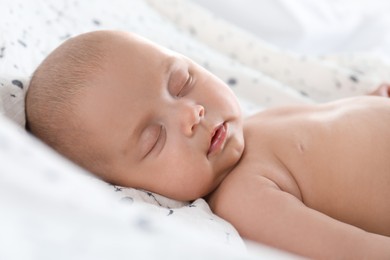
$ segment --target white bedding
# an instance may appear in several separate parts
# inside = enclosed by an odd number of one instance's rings
[[[318,55],[352,53],[368,53],[383,56],[390,61],[390,18],[388,14],[390,9],[390,2],[386,0],[318,0],[314,1],[300,0],[239,0],[191,0],[207,8],[218,15],[257,35],[261,38],[281,48],[304,54]]]
[[[292,258],[292,256],[261,246],[249,251],[235,229],[228,223],[213,214],[204,200],[199,199],[191,203],[174,201],[149,192],[108,185],[90,175],[27,134],[24,130],[24,95],[27,89],[29,76],[44,57],[66,38],[87,31],[102,29],[118,29],[132,31],[190,57],[214,73],[230,85],[240,99],[245,115],[269,107],[284,104],[308,102],[321,102],[341,97],[362,94],[370,90],[382,81],[390,79],[389,67],[386,61],[370,56],[353,55],[348,57],[332,56],[325,58],[299,55],[282,50],[224,21],[188,0],[114,0],[109,3],[103,0],[95,0],[92,7],[90,2],[78,0],[18,0],[12,1],[0,0],[2,8],[0,19],[0,191],[0,259],[111,259],[116,258],[147,259],[223,259]]]

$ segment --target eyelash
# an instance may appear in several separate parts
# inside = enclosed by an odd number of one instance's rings
[[[160,128],[157,136],[155,141],[154,141],[152,145],[148,151],[145,156],[149,155],[155,148],[160,139],[162,135],[163,130],[163,126],[160,126]]]
[[[189,91],[191,89],[192,85],[193,78],[191,74],[190,73],[186,81],[183,86],[180,90],[177,95],[177,97],[182,97],[186,95]]]

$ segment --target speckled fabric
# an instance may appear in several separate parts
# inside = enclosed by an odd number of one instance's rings
[[[305,56],[282,50],[265,42],[251,34],[240,29],[217,17],[212,13],[197,5],[192,1],[170,0],[165,1],[153,0],[148,0],[149,3],[163,14],[181,29],[200,41],[238,62],[297,91],[301,94],[317,102],[329,101],[338,98],[363,94],[379,85],[382,81],[390,81],[390,65],[379,57],[365,56],[357,54],[337,55],[327,57]],[[262,88],[263,81],[259,80],[258,88]],[[177,6],[177,8],[170,8],[170,6]]]

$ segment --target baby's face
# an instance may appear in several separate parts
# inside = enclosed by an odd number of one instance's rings
[[[103,167],[96,169],[91,165],[92,171],[99,172],[103,179],[120,185],[146,189],[179,200],[191,200],[204,196],[213,190],[239,160],[244,148],[241,111],[238,103],[233,93],[226,84],[187,58],[157,46],[131,34],[119,34],[110,41],[109,59],[104,73],[98,77],[97,83],[92,87],[83,90],[77,111],[81,118],[86,135],[83,141],[101,156]]]

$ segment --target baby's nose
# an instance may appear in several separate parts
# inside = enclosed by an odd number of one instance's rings
[[[183,106],[181,109],[183,110],[180,113],[180,120],[181,128],[183,132],[186,136],[192,136],[196,128],[204,117],[205,115],[205,109],[202,105],[196,104],[194,105]]]

